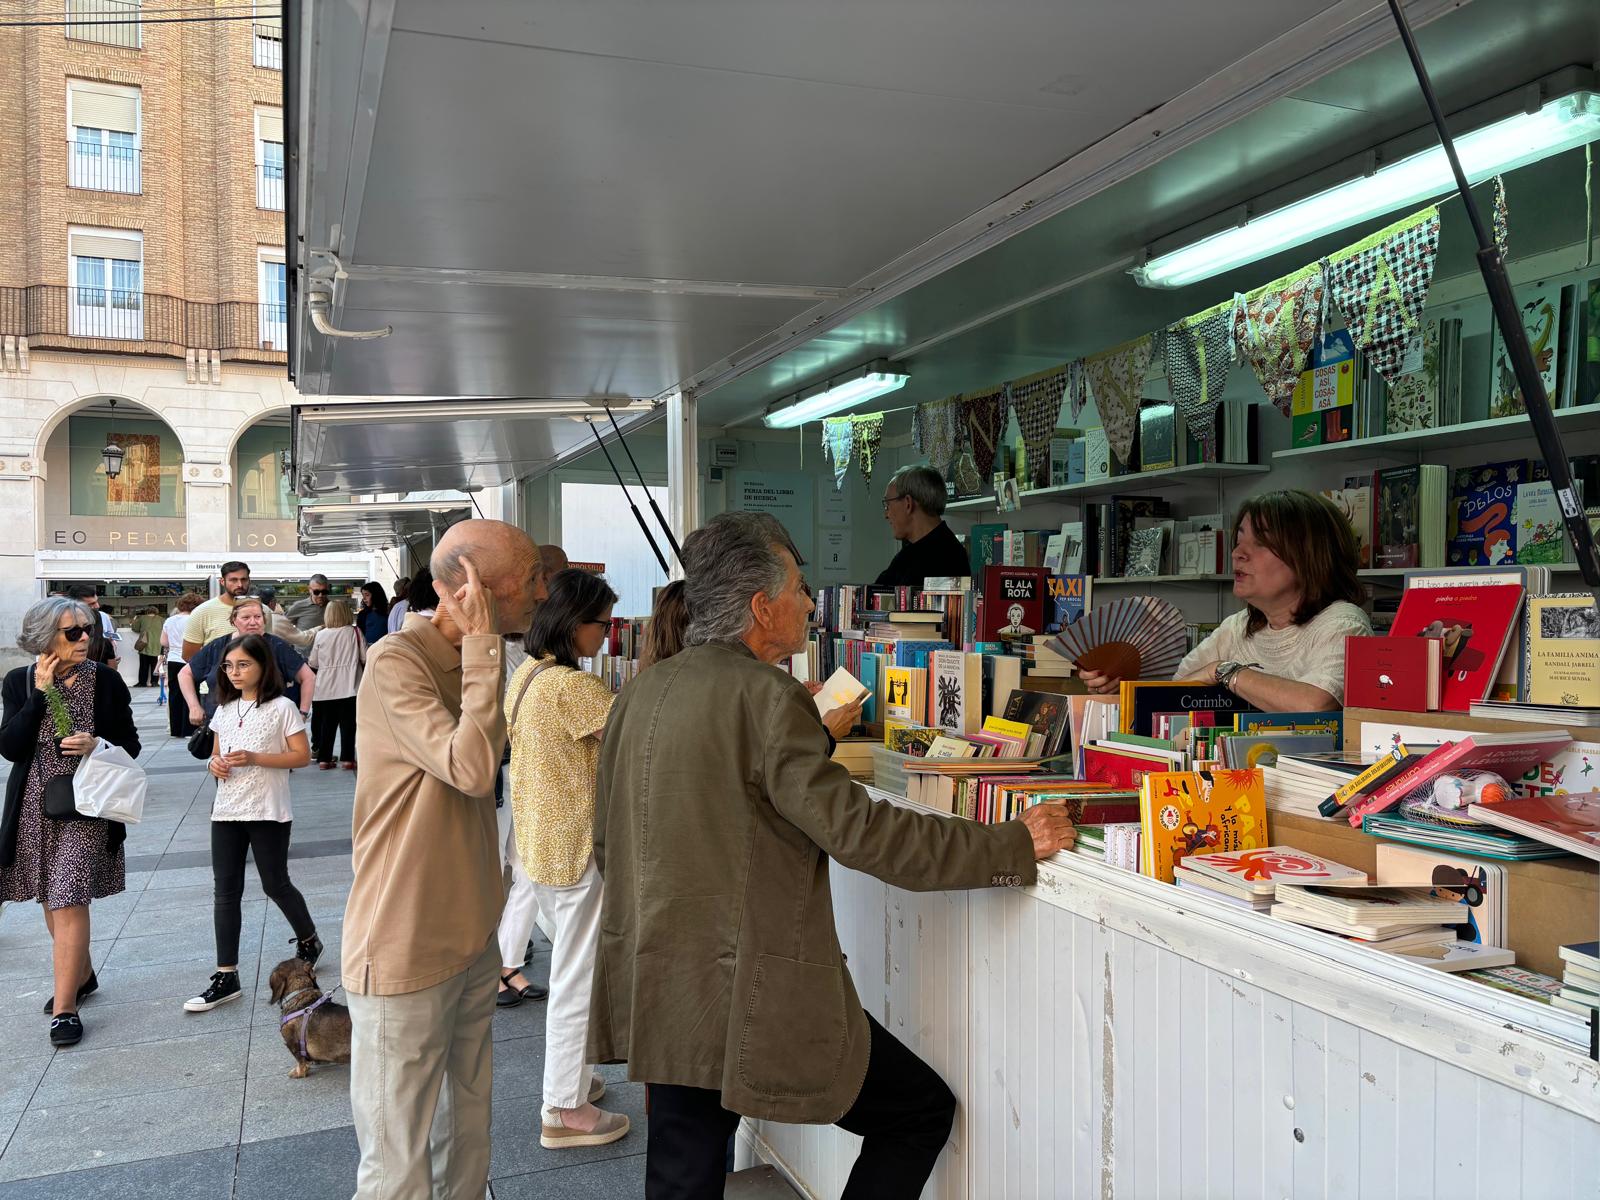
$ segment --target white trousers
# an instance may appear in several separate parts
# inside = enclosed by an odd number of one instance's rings
[[[421,991],[390,996],[346,995],[352,1029],[350,1085],[354,1123],[361,1154],[354,1200],[482,1200],[489,1170],[492,1079],[491,1022],[494,1014],[496,947],[491,943],[467,971]]]
[[[534,885],[523,867],[517,848],[511,802],[508,795],[506,801],[496,812],[503,864],[509,864],[512,872],[512,881],[498,929],[498,942],[503,973],[518,969],[525,965],[528,944],[535,926],[539,905]]]
[[[543,1102],[546,1107],[569,1109],[585,1104],[592,1074],[585,1053],[601,917],[602,879],[591,856],[579,883],[570,887],[549,887],[534,882],[538,902],[554,928],[547,1007]]]

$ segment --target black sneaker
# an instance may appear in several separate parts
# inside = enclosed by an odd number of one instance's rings
[[[80,1005],[86,997],[95,992],[98,987],[98,982],[95,974],[92,970],[89,977],[78,989],[76,997]],[[44,1003],[43,1012],[50,1016],[53,1012],[53,995]]]
[[[308,939],[291,940],[296,947],[296,957],[314,967],[324,950],[324,946],[319,936],[314,932]]]
[[[218,971],[212,975],[210,984],[203,993],[186,1001],[183,1006],[186,1012],[202,1012],[211,1010],[226,1002],[236,999],[242,994],[238,973],[234,971]]]
[[[49,1040],[53,1046],[62,1047],[78,1044],[83,1035],[83,1025],[77,1013],[69,1013],[52,1019],[49,1032]]]

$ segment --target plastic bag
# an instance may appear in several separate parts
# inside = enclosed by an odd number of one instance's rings
[[[84,816],[134,824],[141,820],[148,789],[147,774],[124,749],[100,738],[96,747],[79,765],[73,777],[76,809]]]

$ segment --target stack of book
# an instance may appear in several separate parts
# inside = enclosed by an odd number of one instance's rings
[[[1539,796],[1490,804],[1471,804],[1467,815],[1486,823],[1547,845],[1561,852],[1576,854],[1594,860],[1600,860],[1600,791]]]
[[[1587,1017],[1600,1008],[1600,942],[1591,941],[1584,943],[1560,946],[1559,954],[1564,963],[1564,976],[1559,994],[1551,999],[1552,1004]]]
[[[1075,825],[1129,824],[1138,818],[1138,802],[1135,793],[1108,789],[1062,776],[1038,773],[1037,764],[1007,764],[1002,774],[993,766],[955,760],[927,760],[905,764],[906,798],[932,809],[988,824],[1010,820],[1036,804],[1050,802],[1062,804]]]
[[[1544,1004],[1551,1004],[1561,990],[1561,980],[1514,965],[1488,969],[1476,969],[1462,974],[1461,978]]]
[[[1177,886],[1260,912],[1271,911],[1278,885],[1285,882],[1364,883],[1368,878],[1366,873],[1288,846],[1272,846],[1250,851],[1203,854],[1186,858],[1173,869]]]
[[[1401,953],[1431,948],[1453,948],[1459,939],[1454,927],[1463,921],[1463,895],[1445,889],[1362,883],[1334,886],[1280,882],[1271,914],[1273,918],[1364,941],[1377,949]],[[1498,961],[1477,961],[1455,968],[1465,970],[1505,965],[1511,960],[1503,957]],[[1442,958],[1428,964],[1444,966]]]

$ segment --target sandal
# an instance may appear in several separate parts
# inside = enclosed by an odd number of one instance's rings
[[[510,978],[515,975],[516,971],[502,972],[500,979],[500,986],[497,992],[496,1001],[496,1006],[506,1008],[518,1005],[523,1001],[522,993],[508,985]]]
[[[548,988],[529,983],[518,989],[514,989],[521,999],[537,1001],[546,999],[548,995]],[[510,978],[520,973],[521,968],[502,974],[502,981],[510,988]]]

